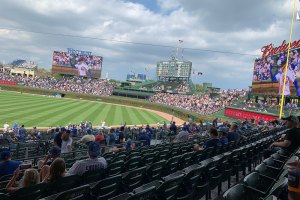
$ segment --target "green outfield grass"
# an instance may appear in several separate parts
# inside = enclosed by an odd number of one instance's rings
[[[101,125],[101,121],[105,119],[106,125],[110,126],[123,124],[125,122],[129,125],[134,125],[163,123],[165,119],[152,112],[130,107],[93,102],[58,98],[51,98],[47,96],[40,96],[28,94],[22,94],[4,91],[0,91],[0,126],[1,128],[6,121],[10,124],[10,128],[16,121],[19,125],[23,124],[27,127],[35,126],[40,127],[58,126],[65,125],[72,123],[78,124],[82,121],[92,121],[94,126]]]

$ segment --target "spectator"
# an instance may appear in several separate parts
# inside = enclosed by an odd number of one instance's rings
[[[65,128],[61,128],[61,130],[57,132],[54,138],[54,144],[58,146],[60,149],[62,145],[62,137],[61,139],[62,136],[65,132],[66,131]]]
[[[105,138],[102,132],[100,131],[99,131],[97,136],[95,137],[95,141],[99,143],[101,145],[105,145]]]
[[[227,144],[228,144],[227,131],[226,127],[220,127],[218,130],[219,134],[219,138],[220,142],[222,145]]]
[[[88,159],[76,161],[68,171],[68,174],[73,175],[78,174],[76,175],[81,175],[88,171],[92,171],[102,168],[106,169],[105,168],[107,167],[107,163],[105,159],[106,158],[100,157],[99,159],[100,153],[100,147],[99,143],[95,142],[91,142],[89,145],[88,151],[89,157]]]
[[[109,134],[106,139],[106,140],[107,145],[111,145],[109,146],[115,145],[116,139],[116,134],[114,129],[110,129]]]
[[[215,147],[219,144],[220,144],[220,140],[218,138],[218,133],[216,129],[214,128],[213,127],[210,131],[210,138],[209,140],[205,142],[204,146],[205,150],[206,148]]]
[[[218,126],[218,118],[215,118],[213,121],[213,125],[216,129]]]
[[[85,135],[78,141],[87,145],[90,145],[88,144],[95,141],[95,136],[93,135],[91,130],[89,128],[87,131],[87,135]]]
[[[286,125],[288,129],[284,138],[284,141],[279,142],[275,142],[271,144],[271,147],[277,147],[281,148],[286,151],[290,153],[292,153],[297,149],[300,147],[300,129],[298,128],[297,128],[299,121],[297,117],[292,115],[286,118],[283,118],[281,119],[286,120]]]
[[[3,131],[4,133],[8,133],[9,129],[9,125],[8,122],[6,122],[3,127]]]
[[[187,126],[183,127],[181,131],[176,135],[175,140],[177,142],[184,142],[188,140],[189,138],[189,132],[187,131],[187,127],[185,127]]]
[[[193,150],[194,152],[202,150],[199,144],[193,144]]]
[[[148,132],[144,129],[143,129],[138,138],[139,141],[146,141],[146,145],[148,145],[149,146],[151,142],[151,138],[149,136],[146,132]]]
[[[234,123],[233,125],[232,123],[230,130],[228,134],[227,133],[228,142],[234,141],[235,143],[239,143],[239,142],[241,138],[241,136],[238,132],[238,127],[236,123]]]
[[[170,133],[173,135],[176,135],[177,133],[177,128],[176,123],[177,122],[173,121],[170,127],[170,131],[174,133]]]
[[[6,191],[9,193],[12,193],[16,191],[21,188],[29,187],[33,185],[38,184],[40,181],[39,174],[37,170],[35,169],[26,169],[22,178],[18,186],[15,185],[17,185],[16,181],[19,176],[20,171],[19,167],[14,171],[13,176],[9,182],[6,187]]]
[[[44,165],[48,165],[50,166],[53,161],[57,158],[59,158],[61,153],[61,149],[59,147],[55,146],[53,147],[48,151],[48,155],[46,156],[44,160],[40,160],[38,163],[38,168],[41,169]]]
[[[124,126],[122,126],[118,132],[117,134],[116,132],[116,144],[120,144],[124,142]]]
[[[61,152],[62,153],[68,153],[72,151],[72,141],[73,141],[71,136],[71,132],[72,131],[68,130],[64,133],[63,132],[61,139],[62,139]]]
[[[50,166],[46,165],[41,169],[40,176],[42,181],[44,182],[53,184],[61,178],[65,176],[66,172],[66,166],[65,161],[61,158],[56,158],[51,164]]]
[[[0,162],[0,179],[3,176],[13,174],[16,169],[20,166],[21,162],[19,161],[11,160],[11,152],[8,150],[3,150],[0,155],[2,162]]]

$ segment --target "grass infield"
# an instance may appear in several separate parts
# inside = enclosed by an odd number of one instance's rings
[[[155,113],[141,109],[118,105],[106,104],[97,102],[93,102],[60,98],[54,98],[46,96],[41,96],[29,94],[23,94],[4,91],[0,91],[0,128],[2,128],[4,123],[8,122],[11,128],[16,121],[19,125],[23,124],[27,127],[38,126],[36,127],[64,126],[70,123],[78,124],[82,121],[91,121],[94,126],[101,125],[101,121],[105,121],[107,126],[120,125],[126,122],[129,125],[155,124],[159,122],[162,124],[165,119]]]

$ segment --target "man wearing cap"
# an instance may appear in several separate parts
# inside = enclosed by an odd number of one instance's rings
[[[88,171],[92,171],[103,168],[105,169],[107,167],[107,163],[104,157],[99,157],[101,153],[100,152],[100,147],[99,143],[95,142],[91,142],[89,145],[88,150],[89,157],[88,159],[76,161],[68,171],[68,174],[71,175],[81,175]]]
[[[151,139],[147,133],[146,129],[143,129],[138,138],[139,141],[143,141],[142,140],[146,141],[146,144],[149,145],[151,144]]]
[[[95,136],[93,135],[91,130],[89,128],[87,131],[87,135],[85,135],[78,141],[80,142],[88,145],[90,143],[95,141]]]
[[[300,129],[296,127],[298,127],[299,119],[295,116],[292,115],[286,118],[283,118],[281,119],[286,121],[286,126],[288,129],[284,138],[284,141],[279,142],[275,142],[271,144],[271,147],[280,147],[287,151],[288,152],[293,153],[296,149],[300,147]]]
[[[13,174],[16,169],[18,168],[21,163],[20,161],[11,160],[11,152],[8,150],[3,150],[0,154],[0,160],[1,158],[2,162],[0,162],[0,177],[11,174]]]

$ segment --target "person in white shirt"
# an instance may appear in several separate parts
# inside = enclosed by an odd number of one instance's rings
[[[71,135],[71,131],[69,130],[68,130],[62,135],[61,139],[62,138],[61,154],[62,153],[68,153],[72,151],[72,141],[73,141],[70,135]]]
[[[78,69],[78,74],[79,76],[83,76],[86,77],[86,71],[88,71],[88,67],[86,63],[84,62],[84,58],[80,57],[78,60],[79,63],[74,66]]]
[[[285,87],[285,94],[283,95],[290,95],[290,83],[293,83],[295,79],[295,78],[290,69],[288,67],[286,75],[286,83],[284,89]],[[281,68],[283,69],[279,69],[279,73],[275,76],[277,81],[279,82],[279,95],[283,94],[282,93],[284,78],[284,72],[283,74],[284,67]]]
[[[7,122],[4,124],[3,131],[5,133],[7,133],[9,130],[9,124]]]
[[[100,152],[100,144],[96,142],[91,142],[89,145],[88,151],[89,157],[88,159],[76,161],[69,170],[68,169],[67,175],[81,175],[88,171],[92,171],[103,168],[103,169],[107,168],[107,162],[104,157],[99,157],[101,153]]]

